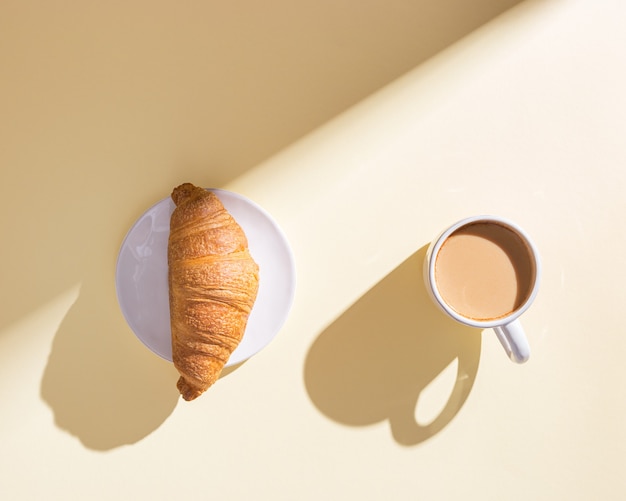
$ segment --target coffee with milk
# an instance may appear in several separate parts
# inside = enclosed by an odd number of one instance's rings
[[[480,321],[488,321],[508,316],[522,306],[532,292],[536,273],[532,251],[519,235],[507,227],[496,222],[477,222],[460,227],[446,239],[435,258],[435,280],[442,298],[451,308],[464,317]]]

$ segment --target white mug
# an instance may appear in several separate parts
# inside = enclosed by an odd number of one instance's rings
[[[541,272],[540,258],[537,249],[524,230],[511,221],[497,216],[483,215],[464,219],[454,224],[441,233],[430,245],[427,251],[424,263],[424,277],[428,292],[435,304],[449,316],[455,320],[469,326],[482,329],[493,328],[499,340],[511,360],[517,363],[522,363],[528,360],[530,353],[529,343],[519,320],[520,315],[528,309],[537,295]],[[509,267],[513,275],[523,281],[515,283],[517,300],[510,310],[489,318],[474,317],[456,305],[451,304],[450,297],[471,297],[471,287],[477,288],[476,281],[484,266],[493,268],[495,262],[503,262],[508,266],[505,270],[509,275]],[[450,268],[450,258],[444,259],[438,264],[438,260],[445,245],[453,241],[446,253],[456,253],[455,271],[459,272],[459,282],[444,287],[455,289],[452,296],[445,297],[441,290],[446,264]],[[528,262],[522,267],[516,267],[512,261],[508,262],[507,248],[514,245],[520,248],[518,250]],[[498,238],[491,236],[484,238],[479,235],[480,231],[489,231],[503,234],[507,243],[497,242]],[[480,289],[489,291],[490,281],[486,279],[480,283]],[[485,250],[481,267],[476,264],[480,258],[478,250]],[[464,252],[470,248],[466,245],[473,245],[472,255],[464,256]],[[448,272],[448,282],[454,282],[454,273]],[[474,276],[474,283],[464,276],[469,275]],[[475,240],[468,244],[467,235]],[[497,259],[485,258],[493,254]],[[524,289],[520,290],[520,283],[524,283]],[[459,240],[462,235],[467,240]],[[438,276],[442,284],[437,283]]]

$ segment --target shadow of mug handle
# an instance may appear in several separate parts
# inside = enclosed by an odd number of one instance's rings
[[[450,423],[467,400],[473,386],[480,359],[480,344],[478,344],[477,349],[471,353],[460,353],[456,359],[457,363],[456,380],[445,405],[436,417],[429,424],[420,424],[416,418],[417,409],[421,392],[417,396],[413,408],[400,410],[395,416],[391,416],[390,423],[392,435],[397,442],[406,446],[411,446],[425,441],[439,432]]]

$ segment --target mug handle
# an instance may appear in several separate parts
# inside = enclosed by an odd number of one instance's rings
[[[524,331],[520,321],[517,319],[508,324],[494,327],[494,330],[499,340],[509,357],[512,361],[520,364],[526,362],[530,356],[530,348]]]

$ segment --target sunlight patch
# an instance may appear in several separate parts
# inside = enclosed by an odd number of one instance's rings
[[[415,412],[415,418],[418,424],[422,426],[427,426],[435,421],[447,404],[455,386],[457,379],[458,360],[456,358],[437,375],[421,392],[419,396]]]

